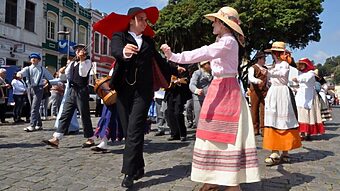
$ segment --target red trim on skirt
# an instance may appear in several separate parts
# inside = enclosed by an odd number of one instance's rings
[[[322,123],[312,124],[303,123],[299,123],[299,132],[308,133],[306,134],[312,135],[323,134],[325,133],[325,129],[323,124]]]

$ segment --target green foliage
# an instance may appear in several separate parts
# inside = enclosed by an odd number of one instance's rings
[[[340,56],[335,56],[337,57],[332,56],[334,57],[327,58],[325,63],[323,64],[325,65],[317,65],[317,67],[319,70],[319,75],[324,76],[331,76],[331,74],[334,74],[334,79],[336,82],[336,78],[340,78]],[[340,81],[339,81],[335,83],[339,83]]]
[[[213,36],[211,22],[204,18],[203,15],[218,11],[218,9],[224,6],[231,6],[238,10],[242,22],[241,27],[246,37],[246,53],[263,48],[270,47],[270,42],[279,40],[287,42],[291,48],[303,48],[307,46],[310,41],[320,41],[320,34],[321,22],[318,17],[323,10],[321,4],[324,0],[297,0],[293,1],[281,0],[185,0],[170,0],[169,5],[162,9],[160,15],[160,19],[155,27],[157,34],[157,41],[160,43],[167,43],[172,47],[175,52],[194,49],[213,42],[215,37]]]

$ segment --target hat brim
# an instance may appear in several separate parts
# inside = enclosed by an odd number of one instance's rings
[[[73,46],[74,51],[75,50],[81,48],[85,48],[87,46],[80,44],[78,45]]]
[[[231,20],[227,19],[220,14],[218,13],[210,13],[212,14],[207,14],[203,16],[207,18],[207,19],[211,21],[215,21],[215,18],[217,18],[224,22],[226,24],[232,29],[239,34],[244,37],[244,34],[241,28],[238,24]]]
[[[270,48],[272,49],[268,49],[264,50],[264,52],[269,53],[271,53],[273,51],[283,52],[287,50],[283,49],[277,48]]]
[[[102,34],[110,38],[111,39],[113,35],[114,34],[118,32],[124,32],[128,30],[130,21],[135,15],[144,12],[146,15],[151,24],[155,24],[157,21],[159,17],[159,12],[157,8],[155,7],[151,7],[144,9],[135,13],[132,15],[123,15],[115,13],[114,12],[107,16],[101,20],[93,24],[93,27],[94,31],[100,32]],[[156,34],[155,33],[152,28],[148,25],[147,25],[143,33],[142,34],[146,36],[152,37]]]
[[[211,61],[203,61],[198,64],[201,66],[202,66],[210,62]]]

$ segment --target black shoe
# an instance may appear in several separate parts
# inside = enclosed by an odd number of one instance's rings
[[[99,147],[95,147],[90,149],[93,151],[98,152],[107,152],[107,149],[104,149]]]
[[[123,180],[121,184],[121,186],[127,188],[131,188],[133,186],[134,182],[133,183],[134,179],[133,181],[133,176],[127,175],[125,175]]]
[[[183,142],[187,140],[187,138],[185,137],[181,137],[180,140],[181,141]]]
[[[4,120],[2,121],[0,122],[2,123],[10,123],[8,121]]]
[[[156,132],[154,136],[161,136],[165,135],[165,132],[163,131],[158,131],[157,134]]]
[[[144,178],[145,172],[144,168],[140,168],[142,169],[137,170],[136,174],[133,176],[133,180],[138,180],[142,178],[143,176]]]
[[[172,137],[172,136],[167,139],[169,141],[180,140],[180,137]]]

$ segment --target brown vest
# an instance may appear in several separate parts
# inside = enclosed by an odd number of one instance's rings
[[[263,75],[261,72],[260,68],[256,65],[251,66],[254,68],[254,77],[263,81],[264,82],[266,83],[262,84],[256,84],[250,83],[250,89],[251,91],[255,91],[258,94],[263,94],[261,95],[265,96],[268,90],[267,83],[267,75]],[[264,65],[263,67],[267,69],[266,65],[265,67]]]

